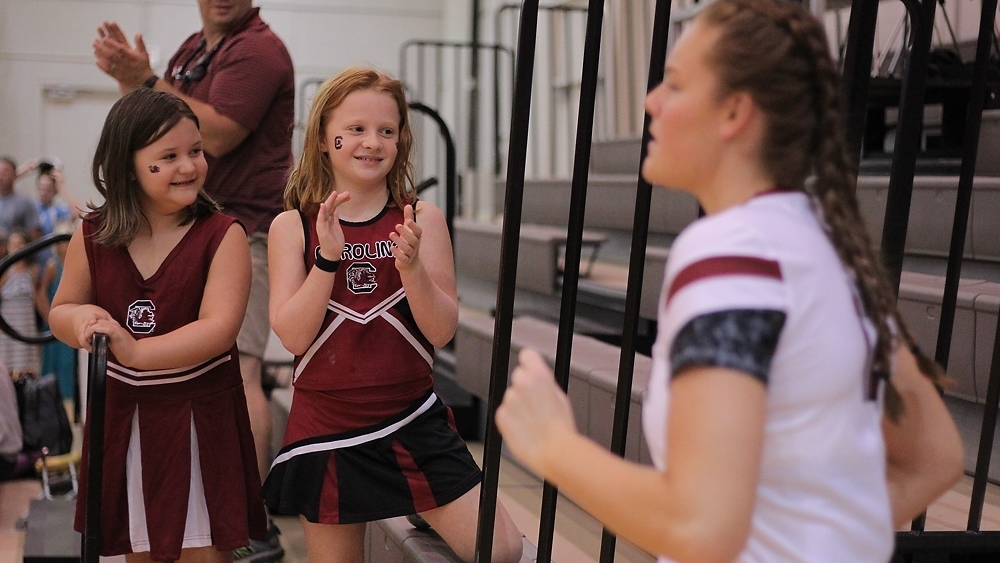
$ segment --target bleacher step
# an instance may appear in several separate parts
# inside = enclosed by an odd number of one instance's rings
[[[433,529],[427,530],[418,530],[411,525],[404,516],[375,522],[367,527],[366,540],[366,563],[462,563],[462,561]],[[521,563],[530,563],[535,561],[536,547],[524,537]]]

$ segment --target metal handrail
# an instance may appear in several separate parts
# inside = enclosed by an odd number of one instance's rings
[[[99,563],[101,546],[101,510],[102,506],[104,435],[105,405],[108,346],[108,336],[102,333],[94,333],[92,340],[92,352],[90,356],[88,375],[88,415],[87,420],[88,432],[87,478],[85,521],[82,542],[82,563]]]
[[[501,79],[500,62],[502,55],[507,55],[511,62],[511,73],[513,75],[514,51],[503,45],[489,43],[434,40],[409,40],[401,45],[399,66],[401,79],[408,88],[415,89],[417,93],[415,101],[442,108],[443,101],[440,97],[441,90],[436,91],[436,99],[432,101],[424,98],[426,94],[424,87],[424,48],[434,48],[437,54],[439,68],[441,64],[441,52],[446,49],[461,51],[469,50],[474,60],[482,50],[492,53],[493,59],[493,150],[494,154],[493,173],[498,175],[502,161],[501,140],[499,132],[501,128],[501,97],[499,92]],[[413,48],[417,49],[417,80],[415,84],[410,83],[408,58],[407,53]],[[470,159],[474,161],[474,148],[470,146],[469,153]],[[454,79],[458,82],[458,71]]]
[[[34,254],[47,247],[70,239],[72,235],[61,233],[49,233],[27,244],[22,248],[0,259],[0,277],[15,263]],[[0,330],[14,339],[28,344],[44,344],[55,340],[50,330],[34,335],[24,335],[9,325],[0,313]]]
[[[456,147],[449,128],[438,111],[420,102],[409,102],[409,108],[430,117],[437,125],[441,136],[445,144],[446,154],[445,203],[445,216],[447,228],[452,241],[454,241],[453,225],[456,212],[456,206],[458,185],[457,178],[457,162]],[[438,179],[434,178],[435,184]]]

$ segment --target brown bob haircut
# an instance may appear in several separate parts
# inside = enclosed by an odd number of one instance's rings
[[[143,224],[148,222],[141,209],[140,196],[141,192],[134,166],[134,156],[136,152],[160,139],[183,119],[190,119],[199,127],[198,118],[184,101],[172,94],[141,87],[121,97],[112,107],[105,121],[93,160],[92,175],[94,185],[105,200],[101,205],[87,204],[92,211],[88,218],[101,218],[101,223],[94,237],[96,243],[111,246],[126,246],[137,236]],[[219,210],[218,204],[202,191],[188,210],[183,222],[185,224]]]

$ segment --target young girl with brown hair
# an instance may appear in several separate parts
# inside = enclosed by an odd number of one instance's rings
[[[129,563],[149,561],[232,561],[232,550],[264,536],[267,524],[259,494],[259,478],[235,342],[249,295],[250,259],[246,235],[236,220],[218,212],[218,206],[202,192],[207,169],[197,117],[183,101],[168,93],[139,88],[118,100],[108,114],[94,158],[93,179],[105,202],[91,209],[68,244],[61,281],[48,318],[54,335],[69,346],[90,350],[93,333],[105,333],[109,338],[105,421],[101,529],[101,555],[124,555]],[[82,486],[78,499],[76,529],[82,531],[88,491]]]
[[[642,172],[647,181],[693,193],[707,214],[684,230],[672,245],[660,301],[653,367],[643,411],[643,427],[656,468],[638,466],[611,455],[576,432],[566,396],[559,391],[541,357],[526,350],[495,419],[513,453],[616,532],[667,561],[886,562],[893,551],[893,530],[918,514],[962,474],[963,454],[957,431],[933,384],[944,375],[916,350],[896,310],[894,295],[860,219],[842,129],[835,70],[821,24],[799,5],[769,0],[720,0],[708,6],[680,36],[669,57],[664,81],[646,99],[652,138]]]

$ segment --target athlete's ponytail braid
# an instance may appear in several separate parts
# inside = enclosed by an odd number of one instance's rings
[[[804,9],[795,4],[765,0],[719,0],[699,15],[699,20],[722,31],[711,56],[724,94],[735,91],[747,91],[768,118],[761,152],[764,166],[780,186],[807,192],[840,259],[853,276],[866,314],[878,329],[872,368],[872,396],[878,380],[885,381],[885,413],[894,421],[902,411],[902,402],[889,377],[892,371],[893,342],[896,337],[913,350],[921,370],[939,385],[945,380],[941,368],[917,349],[897,310],[895,294],[861,218],[855,194],[854,168],[847,151],[837,78],[822,25]]]

